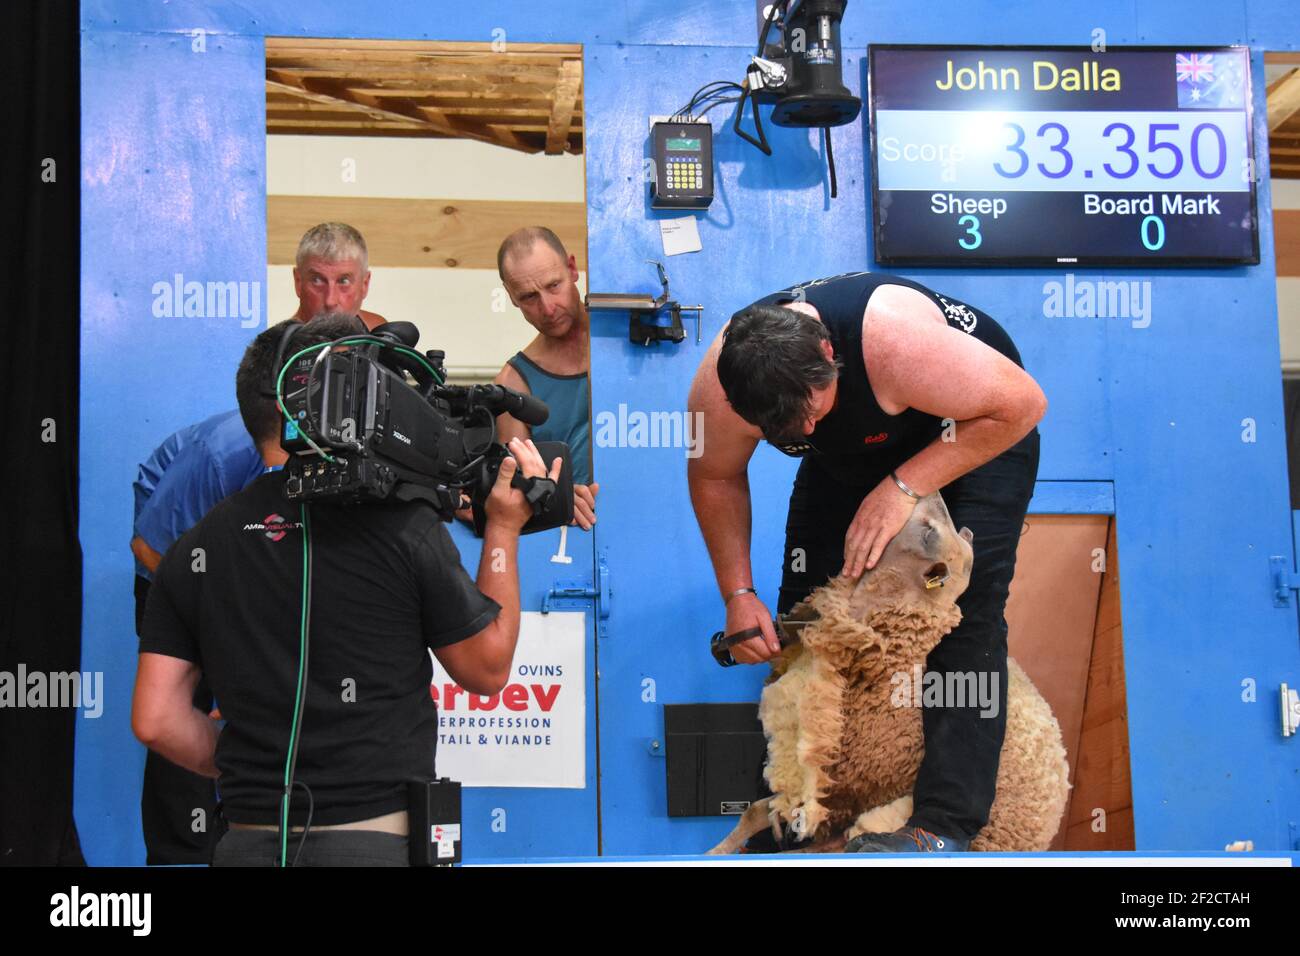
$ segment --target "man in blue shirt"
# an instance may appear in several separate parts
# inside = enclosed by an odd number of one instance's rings
[[[147,581],[170,544],[191,527],[218,501],[244,487],[263,470],[261,458],[243,426],[238,410],[229,410],[172,433],[140,466],[138,476],[133,485],[135,500],[132,551],[137,561],[137,574]]]
[[[247,486],[265,470],[260,454],[244,426],[238,410],[229,410],[179,430],[162,442],[141,466],[134,485],[135,509],[131,549],[136,559],[136,630],[139,635],[152,574],[172,543],[197,523],[216,503]],[[214,782],[175,765],[151,750],[147,753],[141,804],[143,831],[149,865],[208,863],[217,834],[214,827],[216,798]],[[194,705],[206,711],[213,707],[212,695],[205,681],[201,681],[195,690]]]

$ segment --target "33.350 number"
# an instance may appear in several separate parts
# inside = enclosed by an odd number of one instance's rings
[[[1171,179],[1179,175],[1187,160],[1200,178],[1216,179],[1224,172],[1227,162],[1227,145],[1222,129],[1211,123],[1199,123],[1191,131],[1186,154],[1169,134],[1178,134],[1180,123],[1152,123],[1147,125],[1146,168],[1156,179]],[[1127,163],[1103,163],[1102,168],[1111,178],[1123,180],[1133,177],[1143,164],[1143,159],[1134,148],[1138,135],[1133,126],[1120,122],[1113,122],[1104,128],[1102,136],[1112,142],[1116,152],[1127,158]],[[1065,126],[1056,122],[1047,122],[1038,127],[1035,136],[1060,159],[1052,165],[1040,162],[1034,164],[1040,174],[1049,179],[1059,179],[1068,175],[1074,167],[1073,157],[1068,148],[1069,134]],[[1027,136],[1025,129],[1017,123],[1006,122],[1002,128],[1013,133],[1013,141],[1004,147],[1011,157],[994,163],[994,170],[1004,178],[1014,179],[1024,175],[1032,163],[1025,147]]]

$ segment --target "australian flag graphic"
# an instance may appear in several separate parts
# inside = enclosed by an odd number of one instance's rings
[[[1227,109],[1244,109],[1246,90],[1246,61],[1243,51],[1219,51],[1175,54],[1174,68],[1176,77],[1178,108]]]

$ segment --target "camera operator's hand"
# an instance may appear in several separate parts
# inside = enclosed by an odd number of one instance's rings
[[[511,487],[511,481],[520,469],[525,477],[546,477],[558,481],[563,460],[557,457],[548,473],[544,462],[531,439],[512,438],[507,446],[512,456],[503,460],[495,482],[485,503],[485,508],[488,521],[501,523],[517,532],[533,517],[532,508],[521,490]]]
[[[584,530],[590,530],[596,521],[595,510],[595,497],[599,489],[598,483],[593,482],[590,486],[574,484],[574,518],[572,523],[579,525]]]

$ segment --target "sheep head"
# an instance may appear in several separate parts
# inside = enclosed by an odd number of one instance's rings
[[[953,607],[968,585],[973,563],[972,533],[968,528],[956,529],[941,496],[935,492],[920,499],[902,530],[890,541],[874,569],[867,571],[854,583],[849,603],[850,610],[857,619],[865,621],[872,611],[883,606],[903,606],[931,608],[937,611]]]

